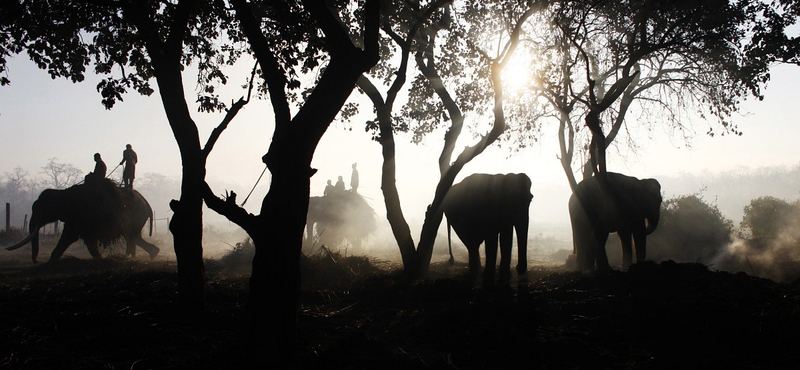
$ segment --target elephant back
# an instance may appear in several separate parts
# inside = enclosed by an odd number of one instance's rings
[[[70,211],[74,218],[73,222],[80,231],[80,237],[86,240],[96,240],[105,245],[115,242],[122,236],[125,219],[124,204],[121,191],[111,180],[99,179],[66,189],[66,196],[69,201]]]
[[[449,220],[455,224],[461,224],[468,228],[474,227],[481,228],[491,224],[503,225],[510,223],[506,218],[519,218],[515,211],[527,213],[530,202],[533,197],[530,191],[531,181],[526,174],[472,174],[450,188],[443,202],[444,211]]]

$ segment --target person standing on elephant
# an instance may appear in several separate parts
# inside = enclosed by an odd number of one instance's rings
[[[131,144],[127,144],[126,148],[123,152],[123,158],[119,165],[123,165],[125,162],[125,166],[123,172],[123,186],[129,188],[133,188],[133,183],[135,176],[135,167],[138,160],[137,154],[132,148]]]
[[[357,168],[357,163],[353,163],[352,166],[352,172],[350,181],[350,185],[353,192],[357,193],[357,191],[359,184],[359,176]]]

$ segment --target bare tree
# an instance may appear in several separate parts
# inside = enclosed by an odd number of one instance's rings
[[[44,183],[45,186],[56,189],[63,189],[76,184],[82,180],[83,172],[74,165],[65,163],[59,163],[57,157],[51,157],[46,165],[42,167],[42,172],[46,177]]]

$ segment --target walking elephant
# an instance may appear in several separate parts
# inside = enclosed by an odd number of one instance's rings
[[[354,191],[345,191],[326,195],[321,197],[310,197],[306,225],[306,245],[317,243],[330,246],[341,245],[347,240],[355,250],[360,248],[363,241],[377,229],[376,213],[363,197]]]
[[[494,277],[499,234],[501,255],[500,266],[500,281],[509,281],[510,271],[512,240],[512,229],[516,229],[518,249],[518,263],[516,269],[520,275],[527,271],[527,238],[529,218],[529,206],[533,197],[530,191],[532,182],[526,174],[473,174],[451,187],[444,199],[443,204],[444,213],[447,219],[448,231],[448,244],[450,244],[450,230],[452,228],[468,249],[470,273],[474,275],[481,271],[479,248],[481,243],[485,242],[486,265],[484,271],[484,280],[491,282]],[[450,245],[450,262],[453,263],[452,246]]]
[[[101,258],[99,245],[107,245],[123,237],[127,243],[126,254],[134,256],[136,244],[144,249],[153,260],[161,249],[141,238],[141,231],[148,219],[150,220],[150,235],[152,235],[152,209],[144,197],[138,192],[132,189],[121,189],[109,179],[87,177],[86,182],[63,190],[45,189],[33,204],[29,227],[29,234],[24,240],[6,249],[15,250],[30,242],[32,247],[32,261],[36,263],[39,250],[39,229],[50,222],[62,221],[64,225],[61,236],[51,255],[49,262],[57,261],[70,245],[82,238],[93,258]]]
[[[595,176],[580,182],[569,200],[569,209],[573,235],[574,254],[576,254],[577,266],[579,270],[610,269],[605,247],[610,232],[617,232],[621,242],[624,269],[633,264],[632,245],[635,245],[636,261],[641,263],[646,258],[646,236],[655,231],[659,221],[662,200],[660,183],[654,179],[640,179],[610,172],[607,173],[608,191],[604,190]]]

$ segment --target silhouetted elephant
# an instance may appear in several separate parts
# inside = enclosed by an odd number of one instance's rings
[[[306,242],[313,241],[315,236],[319,238],[318,242],[322,244],[335,245],[340,244],[347,240],[354,248],[359,248],[362,241],[377,229],[375,212],[364,199],[361,195],[353,191],[343,191],[320,197],[310,197],[306,225],[307,229]]]
[[[576,192],[569,198],[569,209],[573,233],[574,254],[576,254],[577,266],[578,270],[595,269],[610,269],[605,247],[609,233],[617,232],[620,238],[623,256],[623,267],[627,269],[632,263],[632,241],[635,245],[637,262],[645,261],[646,254],[646,236],[652,233],[658,225],[662,200],[660,183],[654,179],[639,179],[616,173],[607,172],[609,191],[604,192],[595,176],[577,184]]]
[[[39,249],[39,229],[45,225],[58,220],[64,223],[62,234],[51,255],[49,262],[57,261],[70,245],[82,238],[93,258],[101,258],[98,245],[107,245],[123,237],[127,242],[127,254],[134,256],[136,244],[147,251],[152,260],[160,251],[158,247],[142,239],[141,230],[150,218],[150,235],[152,235],[152,209],[144,197],[133,189],[120,189],[109,179],[91,179],[83,183],[63,190],[45,189],[33,204],[29,227],[29,234],[24,240],[6,249],[11,250],[18,249],[30,241],[32,248],[32,259],[35,264]]]
[[[510,277],[510,269],[512,242],[512,229],[516,229],[518,249],[518,264],[516,268],[520,275],[527,271],[527,239],[529,216],[529,206],[533,197],[530,191],[532,182],[526,174],[473,174],[451,187],[443,202],[444,213],[447,217],[448,233],[448,243],[450,243],[450,228],[454,229],[456,233],[468,249],[470,274],[477,274],[480,270],[479,245],[485,241],[486,266],[483,274],[486,281],[492,281],[494,277],[499,234],[501,255],[500,268],[500,280],[507,281]],[[453,261],[452,249],[450,245],[451,265]]]

